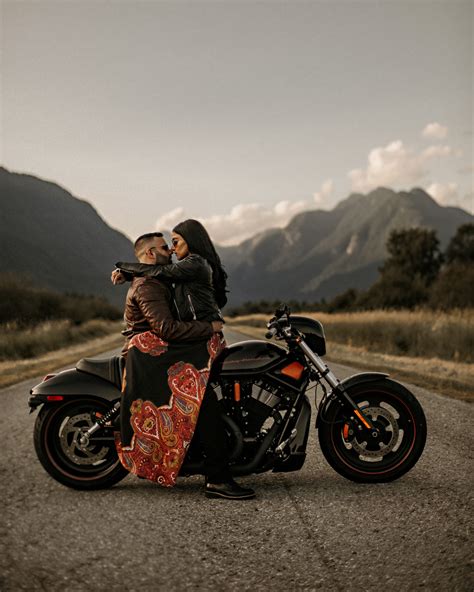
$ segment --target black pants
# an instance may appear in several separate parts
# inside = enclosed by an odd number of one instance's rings
[[[205,474],[208,481],[212,483],[221,483],[226,481],[231,477],[228,464],[228,450],[227,439],[219,405],[214,389],[208,388],[204,396],[201,406],[198,420],[195,431],[194,438],[197,439],[205,456]]]

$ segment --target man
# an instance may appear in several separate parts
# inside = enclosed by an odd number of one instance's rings
[[[215,392],[206,388],[212,359],[217,355],[222,338],[222,322],[193,321],[183,322],[174,318],[170,309],[175,306],[171,289],[157,278],[135,277],[127,294],[125,313],[128,340],[121,423],[121,443],[117,446],[120,459],[126,468],[139,476],[147,478],[166,486],[173,486],[193,434],[197,435],[205,454],[206,492],[207,497],[221,497],[229,499],[247,499],[255,496],[254,490],[240,487],[231,477],[227,459],[227,442]],[[137,259],[142,263],[164,265],[170,262],[170,250],[161,233],[151,233],[139,236],[134,246]]]

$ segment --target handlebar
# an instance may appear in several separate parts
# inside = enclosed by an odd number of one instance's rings
[[[267,325],[268,330],[265,336],[268,340],[275,336],[280,339],[290,336],[286,330],[286,335],[283,335],[283,328],[285,327],[290,328],[290,308],[285,304],[281,304],[279,308],[275,312],[275,316],[271,318]]]
[[[277,328],[276,327],[272,327],[266,332],[265,337],[265,338],[270,339],[274,336],[275,336],[277,332]]]

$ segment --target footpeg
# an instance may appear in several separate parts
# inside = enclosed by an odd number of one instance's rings
[[[275,453],[279,456],[283,458],[285,456],[284,452],[286,447],[293,441],[297,434],[297,431],[295,427],[291,432],[289,437],[278,445],[275,450]]]

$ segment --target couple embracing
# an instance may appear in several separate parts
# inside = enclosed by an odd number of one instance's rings
[[[128,471],[168,487],[174,485],[192,438],[199,441],[205,456],[206,496],[233,499],[247,499],[255,496],[254,490],[241,487],[232,479],[228,464],[227,439],[215,392],[207,386],[213,361],[225,346],[221,309],[226,303],[226,274],[206,229],[197,220],[185,220],[173,229],[171,250],[160,232],[144,234],[135,241],[134,250],[139,263],[117,263],[117,270],[112,273],[112,281],[116,284],[131,280],[126,300],[125,315],[127,341],[124,348],[126,363],[122,388],[121,432],[116,444],[120,460]],[[176,263],[170,262],[173,251],[177,259]]]

